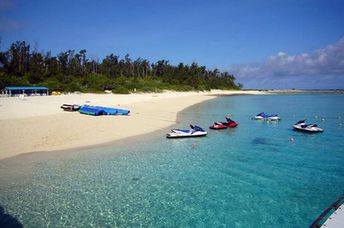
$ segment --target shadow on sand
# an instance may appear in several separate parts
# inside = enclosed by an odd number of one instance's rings
[[[10,215],[5,213],[4,209],[0,204],[0,227],[3,228],[22,228],[23,226],[18,220]]]

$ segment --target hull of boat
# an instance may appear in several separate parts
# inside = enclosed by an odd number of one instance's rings
[[[266,118],[266,119],[274,121],[277,121],[281,119],[281,118],[277,116],[275,117],[270,117]]]
[[[225,125],[213,125],[209,127],[210,129],[217,130],[222,130],[227,128],[227,126]]]
[[[169,133],[165,136],[168,138],[181,138],[196,137],[202,137],[207,135],[207,132],[196,132],[192,134],[186,134],[185,132],[185,134],[173,132]]]
[[[256,116],[252,119],[259,120],[266,120],[277,121],[281,119],[280,117],[276,116],[268,117]]]
[[[324,131],[323,129],[316,127],[307,128],[303,128],[299,125],[293,125],[294,130],[305,132],[312,133],[319,133]]]
[[[229,128],[233,128],[239,125],[235,122],[231,122],[233,123],[227,124],[228,129]]]

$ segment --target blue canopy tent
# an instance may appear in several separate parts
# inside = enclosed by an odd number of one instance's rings
[[[49,90],[47,87],[37,86],[23,86],[19,87],[6,87],[3,89],[3,93],[4,93],[8,96],[13,96],[22,94],[31,95],[47,95],[49,94]]]

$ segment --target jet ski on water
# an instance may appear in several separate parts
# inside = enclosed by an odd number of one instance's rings
[[[321,132],[325,131],[323,129],[318,127],[317,124],[308,124],[304,122],[307,120],[301,120],[299,121],[295,124],[293,126],[294,129],[299,131],[315,133],[316,132]]]
[[[209,127],[210,129],[217,130],[226,129],[228,126],[224,123],[218,122],[214,122],[214,124]]]
[[[222,122],[222,124],[223,124],[230,128],[236,127],[238,124],[234,121],[232,120],[228,117],[226,117],[227,122]]]
[[[258,114],[254,117],[253,118],[253,119],[260,120],[271,120],[276,121],[282,119],[279,116],[274,114],[275,115],[269,115],[263,112],[262,112]]]
[[[200,127],[195,125],[196,126],[190,125],[191,129],[186,130],[182,129],[171,129],[171,132],[166,135],[167,138],[176,138],[193,137],[199,137],[206,136],[207,134],[207,132]]]
[[[210,129],[219,130],[223,129],[236,127],[238,124],[234,121],[232,120],[228,117],[226,117],[226,121],[228,122],[214,122],[214,124],[209,127]]]

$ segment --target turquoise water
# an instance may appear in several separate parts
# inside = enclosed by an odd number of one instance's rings
[[[187,127],[189,123],[197,123],[206,128],[214,121],[221,120],[228,114],[240,124],[237,128],[220,131],[209,131],[208,137],[191,139],[166,139],[164,135],[155,135],[143,140],[132,140],[125,145],[71,152],[30,154],[0,161],[0,204],[6,212],[27,227],[178,227],[306,227],[331,203],[344,191],[344,95],[267,95],[265,96],[246,96],[222,97],[188,108],[180,113],[178,127]],[[293,131],[291,125],[297,121],[305,118],[325,129],[323,134],[306,134]],[[254,121],[250,118],[261,111],[282,116],[281,122]]]

